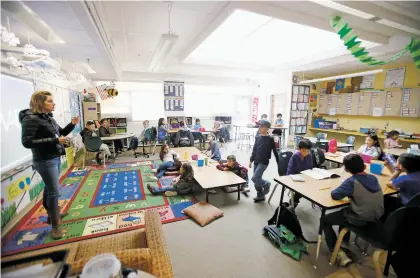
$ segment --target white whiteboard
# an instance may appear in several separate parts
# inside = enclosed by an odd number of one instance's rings
[[[1,99],[1,116],[0,120],[1,124],[1,160],[0,171],[3,172],[8,170],[28,160],[32,157],[31,150],[23,147],[21,141],[21,126],[18,118],[18,114],[21,110],[29,108],[30,97],[34,91],[33,83],[28,81],[11,77],[5,75],[1,75],[1,91],[0,95]]]

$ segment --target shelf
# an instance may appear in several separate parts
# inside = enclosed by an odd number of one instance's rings
[[[315,131],[326,132],[342,134],[350,135],[355,136],[360,136],[365,137],[368,135],[366,134],[355,131],[336,130],[332,129],[313,128],[309,128],[309,130]],[[413,139],[403,138],[401,137],[399,138],[401,142],[413,143],[416,144],[420,143],[420,139]],[[378,135],[379,138],[383,139],[387,138],[383,135]]]

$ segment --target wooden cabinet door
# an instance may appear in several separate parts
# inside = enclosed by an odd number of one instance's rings
[[[387,96],[385,91],[376,91],[371,92],[371,110],[370,115],[372,115],[373,109],[377,107],[382,108],[382,114],[384,115],[385,110],[386,96]]]
[[[402,99],[401,104],[401,116],[404,117],[419,117],[420,101],[420,89],[403,89]]]
[[[390,91],[386,92],[386,100],[384,116],[400,116],[401,112],[401,108],[402,94],[403,96],[402,90],[397,90],[395,91]]]
[[[342,93],[337,95],[337,101],[336,114],[341,115],[345,115],[347,110],[346,111],[347,98],[349,94],[347,93]]]
[[[358,115],[372,115],[371,110],[371,92],[361,92],[359,93],[358,106]]]
[[[321,95],[319,96],[318,105],[318,113],[321,114],[326,114],[328,113],[327,108],[327,95]]]

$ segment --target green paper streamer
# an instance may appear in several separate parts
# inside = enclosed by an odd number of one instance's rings
[[[412,38],[410,43],[402,50],[397,53],[390,58],[384,61],[380,61],[370,56],[368,51],[364,47],[360,47],[361,41],[359,40],[357,35],[353,34],[353,30],[347,25],[349,24],[343,22],[341,17],[338,16],[331,18],[330,23],[332,27],[337,33],[340,37],[346,47],[351,53],[351,54],[361,62],[371,66],[380,65],[384,65],[396,61],[408,51],[411,53],[414,63],[420,71],[420,40],[416,40]]]

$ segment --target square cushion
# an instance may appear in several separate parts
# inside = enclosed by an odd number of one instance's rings
[[[206,202],[200,202],[184,209],[183,213],[194,219],[197,223],[203,227],[205,226],[214,220],[224,215],[223,211],[212,205]]]

